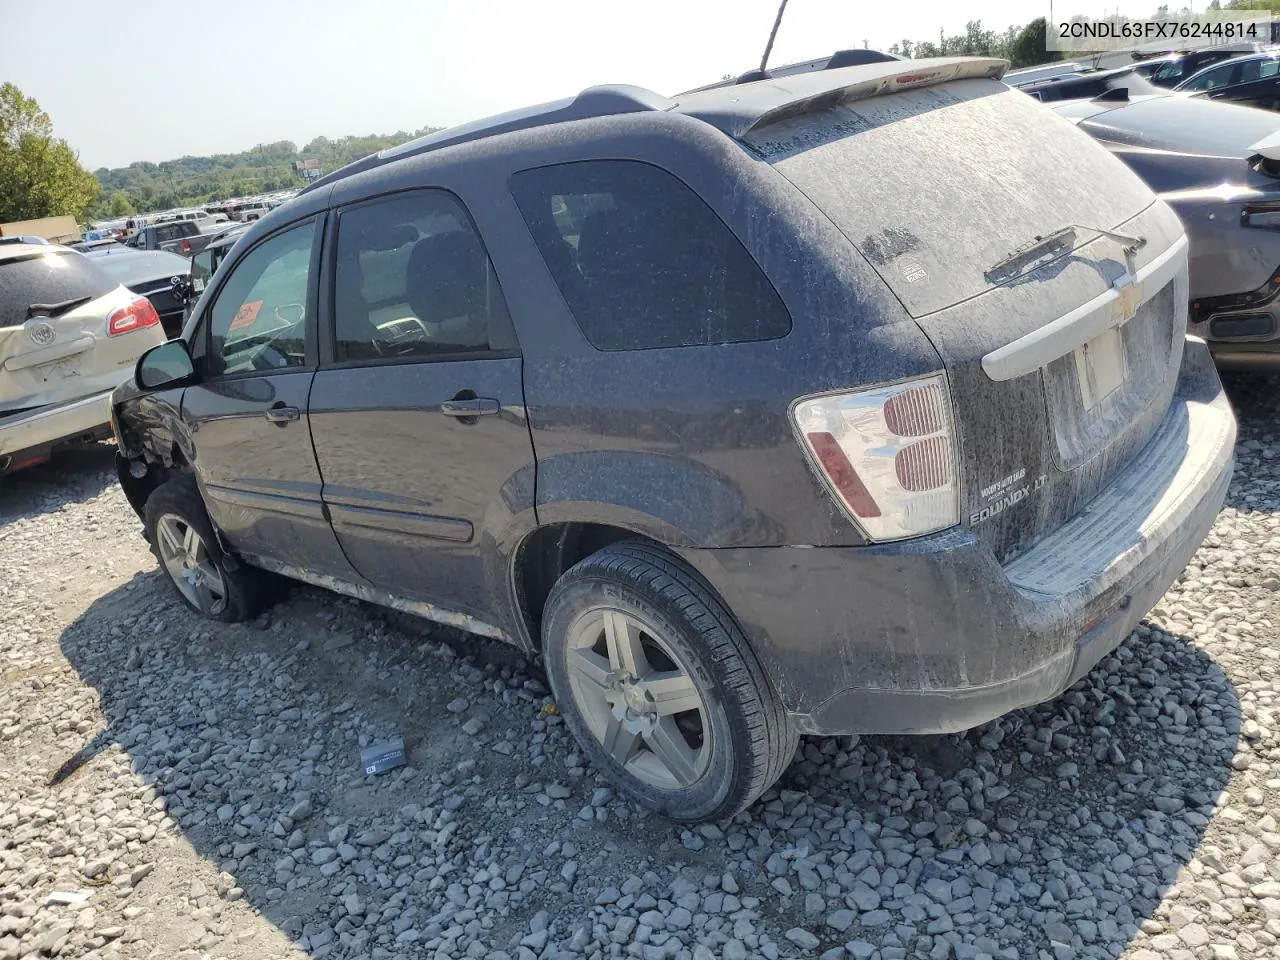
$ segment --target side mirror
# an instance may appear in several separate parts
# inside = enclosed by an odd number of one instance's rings
[[[147,390],[179,385],[192,379],[195,374],[194,365],[185,342],[181,340],[171,340],[150,349],[139,358],[135,371],[135,379],[138,387]]]

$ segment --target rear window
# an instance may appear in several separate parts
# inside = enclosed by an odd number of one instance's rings
[[[190,271],[190,265],[186,259],[177,255],[157,250],[154,254],[133,256],[125,254],[109,255],[94,259],[94,265],[113,280],[126,286],[147,281],[187,275]]]
[[[717,215],[682,181],[658,167],[635,161],[585,161],[545,167],[514,174],[511,189],[542,255],[573,316],[594,348],[605,351],[692,346],[783,338],[790,330],[791,320],[782,301],[752,257]]]
[[[52,304],[86,296],[96,298],[114,290],[118,284],[80,254],[63,250],[54,250],[34,256],[0,260],[0,327],[17,326],[28,320],[28,308],[33,304]]]
[[[1072,224],[1111,230],[1155,202],[1148,186],[1088,136],[1027,95],[995,81],[966,80],[853,102],[778,122],[747,134],[744,142],[812,200],[850,239],[913,315],[920,316],[984,292],[993,285],[983,275],[1019,248]]]

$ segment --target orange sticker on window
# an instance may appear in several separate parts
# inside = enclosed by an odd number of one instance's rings
[[[259,299],[253,301],[247,302],[242,305],[230,324],[229,330],[234,330],[252,324],[257,318],[263,304],[263,300]]]

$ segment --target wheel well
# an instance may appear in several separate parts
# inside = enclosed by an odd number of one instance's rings
[[[520,609],[535,647],[540,646],[540,632],[543,609],[552,588],[561,575],[583,559],[617,542],[638,539],[656,542],[623,528],[603,524],[570,522],[540,527],[521,544],[515,560],[515,585]]]
[[[152,492],[172,476],[190,469],[177,444],[172,444],[164,461],[157,457],[144,455],[128,458],[120,453],[117,471],[120,483],[126,498],[139,517],[143,517],[146,503]],[[131,467],[136,464],[140,464],[146,469],[142,476],[134,476]]]

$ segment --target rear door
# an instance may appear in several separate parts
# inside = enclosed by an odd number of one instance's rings
[[[1187,315],[1187,245],[1177,218],[1132,172],[1091,138],[1026,96],[987,80],[967,80],[867,100],[778,122],[748,136],[749,144],[820,207],[863,254],[929,337],[946,367],[959,435],[963,519],[1004,560],[1011,558],[1076,514],[1147,441],[1165,414],[1175,385]]]
[[[309,407],[312,437],[324,483],[323,498],[339,541],[356,569],[382,590],[484,619],[491,613],[492,584],[483,561],[484,540],[502,527],[511,483],[532,483],[534,457],[524,412],[520,359],[503,297],[483,244],[460,200],[442,189],[420,189],[371,200],[339,209],[333,235],[332,344],[312,389]]]
[[[196,455],[194,465],[210,515],[237,551],[319,573],[356,580],[337,543],[321,505],[321,484],[308,429],[306,409],[317,358],[314,317],[322,219],[312,218],[285,228],[260,241],[240,256],[203,310],[192,341],[202,382],[185,390],[181,413],[191,429]]]

